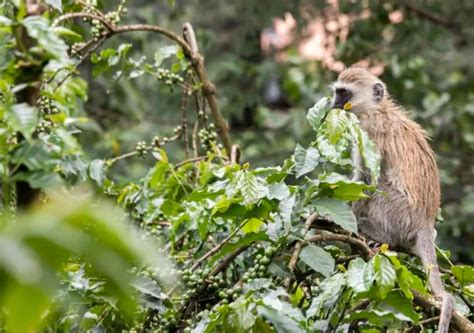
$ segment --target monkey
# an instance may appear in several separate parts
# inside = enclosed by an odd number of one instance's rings
[[[355,202],[352,209],[357,219],[359,233],[379,243],[386,243],[392,248],[402,249],[419,257],[425,269],[432,292],[441,302],[441,311],[438,329],[440,333],[447,333],[453,310],[453,299],[443,286],[437,261],[434,241],[435,233],[434,225],[440,204],[440,179],[434,153],[429,144],[427,134],[419,124],[409,118],[406,112],[389,96],[385,83],[365,69],[357,67],[350,67],[339,74],[337,81],[333,85],[333,107],[343,109],[346,103],[351,103],[350,111],[356,115],[362,128],[374,143],[381,157],[381,172],[376,186],[381,191],[374,194],[369,198]],[[367,175],[363,171],[360,176],[367,180]],[[354,163],[362,163],[360,159]]]

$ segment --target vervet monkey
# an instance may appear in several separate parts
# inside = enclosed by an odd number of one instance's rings
[[[442,302],[439,326],[439,333],[447,333],[453,309],[453,298],[445,289],[442,283],[436,257],[434,241],[434,224],[440,204],[440,180],[434,154],[427,141],[427,135],[420,125],[409,119],[406,113],[395,103],[387,92],[385,84],[365,69],[353,67],[342,71],[334,85],[334,107],[343,108],[346,103],[351,103],[350,111],[358,117],[361,126],[375,144],[381,156],[381,172],[378,182],[378,187],[383,193],[376,193],[367,199],[356,202],[353,207],[354,212],[358,219],[358,228],[361,234],[375,241],[387,244],[395,248],[401,248],[418,256],[424,265],[432,291]],[[361,177],[367,177],[363,171]]]

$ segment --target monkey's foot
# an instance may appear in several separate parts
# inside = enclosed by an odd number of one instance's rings
[[[371,240],[367,242],[367,245],[376,253],[378,253],[381,249],[384,244],[374,241]]]

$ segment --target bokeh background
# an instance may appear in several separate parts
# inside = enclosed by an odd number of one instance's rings
[[[189,0],[157,1],[134,0],[128,2],[129,12],[123,22],[159,24],[180,33],[183,22],[192,22],[211,78],[216,85],[221,110],[229,122],[232,138],[243,150],[243,159],[255,166],[279,164],[292,153],[297,142],[307,144],[314,136],[305,119],[307,109],[323,96],[330,94],[329,85],[345,67],[355,64],[366,67],[383,79],[394,98],[410,112],[411,117],[422,124],[428,131],[441,168],[444,222],[438,226],[440,245],[451,250],[454,261],[474,264],[474,2],[461,0],[439,1],[392,0],[340,1],[335,0],[301,1],[270,0],[248,1]],[[169,89],[151,77],[141,76],[134,80],[115,80],[112,72],[93,78],[91,63],[81,70],[90,83],[90,97],[86,107],[88,115],[95,119],[81,137],[91,156],[113,156],[133,149],[137,141],[150,139],[158,134],[171,133],[179,117],[180,91],[169,94]],[[150,60],[159,48],[170,43],[152,34],[130,34],[107,42],[112,47],[124,43],[134,44],[130,55],[138,60],[144,53]],[[153,157],[144,161],[129,160],[116,164],[116,175],[140,178],[153,163]],[[183,149],[177,143],[169,147],[177,161],[183,157]]]

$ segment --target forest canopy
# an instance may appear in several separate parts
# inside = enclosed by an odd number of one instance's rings
[[[333,108],[330,84],[345,67],[358,65],[383,79],[390,94],[428,132],[441,174],[442,203],[436,224],[437,253],[444,287],[454,298],[452,331],[474,332],[474,231],[473,218],[474,140],[474,24],[474,3],[458,0],[448,2],[418,1],[200,1],[0,0],[0,175],[1,179],[0,254],[0,331],[5,332],[387,332],[436,332],[440,303],[432,293],[419,258],[361,237],[351,205],[376,193],[382,157],[348,105],[342,109]],[[354,146],[360,153],[372,181],[366,182],[351,177],[357,167],[351,157]]]

